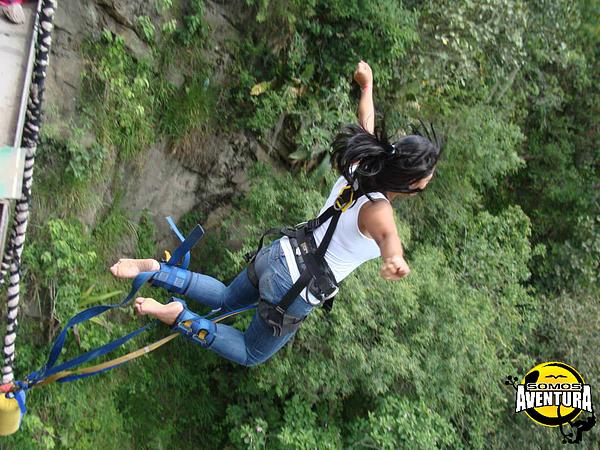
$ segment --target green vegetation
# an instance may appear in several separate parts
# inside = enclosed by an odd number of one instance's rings
[[[126,52],[124,39],[105,29],[99,42],[91,45],[89,51],[90,74],[87,78],[88,92],[91,102],[89,115],[95,117],[96,131],[100,141],[118,149],[120,154],[126,159],[137,155],[155,139],[152,116],[157,105],[155,93],[150,89],[152,73],[146,64],[137,62]]]
[[[21,375],[41,365],[51,338],[69,316],[86,305],[120,299],[127,286],[112,279],[105,270],[124,250],[139,257],[159,256],[151,210],[134,221],[122,207],[118,190],[107,205],[99,186],[118,185],[122,171],[131,170],[153,142],[165,139],[174,147],[193,148],[199,133],[253,132],[269,151],[287,161],[289,170],[280,171],[261,163],[249,169],[251,191],[232,201],[232,211],[193,253],[193,268],[229,281],[242,267],[242,256],[265,227],[295,223],[315,215],[335,177],[329,170],[329,142],[340,124],[353,120],[359,90],[349,80],[360,58],[374,68],[376,109],[385,112],[389,129],[401,131],[422,116],[445,128],[447,149],[427,192],[397,204],[397,222],[412,274],[396,284],[379,279],[377,261],[369,262],[345,282],[332,313],[315,312],[290,344],[266,364],[250,369],[235,366],[182,340],[105,376],[30,392],[30,410],[20,433],[5,440],[10,448],[248,448],[252,449],[557,448],[558,434],[512,414],[512,391],[501,383],[506,374],[521,375],[538,361],[561,360],[576,366],[593,388],[600,386],[598,346],[600,227],[598,193],[600,91],[595,79],[600,71],[600,5],[598,1],[525,2],[516,0],[417,2],[338,0],[247,0],[237,13],[239,40],[227,43],[233,56],[226,83],[214,83],[216,70],[203,56],[215,39],[205,20],[204,1],[155,1],[159,21],[141,15],[135,27],[150,49],[146,58],[130,54],[123,38],[106,30],[82,50],[88,63],[78,123],[69,124],[67,132],[45,129],[34,188],[34,214],[24,255],[27,310],[18,340],[17,374]],[[80,328],[64,357],[71,356],[134,328],[128,309]],[[192,210],[180,223],[185,232],[204,216]],[[600,439],[599,426],[583,438],[589,446]],[[166,330],[158,328],[139,341],[162,337]],[[173,70],[182,74],[182,83],[171,82]],[[241,328],[250,322],[247,316],[234,319]],[[227,242],[245,242],[240,249],[227,248]]]
[[[176,28],[176,19],[166,20],[162,32],[160,45],[155,42],[158,38],[154,23],[149,16],[138,16],[137,26],[139,33],[150,46],[149,54],[141,56],[129,54],[124,39],[105,28],[98,40],[89,42],[84,51],[88,68],[85,75],[83,115],[86,121],[94,124],[92,128],[102,146],[117,150],[119,161],[126,162],[144,153],[147,147],[163,136],[171,140],[173,144],[186,137],[189,132],[197,130],[213,122],[218,93],[210,84],[210,78],[201,53],[206,44],[207,28],[203,20],[203,1],[192,1],[189,14],[184,17],[185,26]],[[181,86],[174,85],[165,78],[169,70],[182,72],[184,80]],[[170,2],[158,2],[156,8],[164,13],[171,9]],[[174,47],[180,47],[181,55],[177,60],[172,53]]]

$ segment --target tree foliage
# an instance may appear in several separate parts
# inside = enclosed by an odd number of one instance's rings
[[[194,269],[228,281],[242,269],[242,253],[252,249],[263,228],[303,221],[317,213],[335,177],[328,168],[329,143],[340,124],[353,120],[358,91],[350,77],[360,58],[374,67],[376,108],[386,114],[391,129],[402,135],[417,118],[431,119],[445,131],[447,146],[426,193],[395,204],[398,228],[412,273],[397,284],[380,279],[377,261],[368,262],[345,281],[332,314],[315,311],[291,343],[266,364],[250,369],[238,367],[183,341],[107,376],[31,393],[32,412],[24,419],[23,432],[6,440],[16,448],[187,448],[201,444],[205,448],[293,449],[337,448],[552,448],[559,436],[513,413],[513,393],[500,382],[507,374],[522,375],[538,361],[559,359],[576,366],[592,386],[600,385],[598,318],[600,241],[598,85],[600,4],[596,1],[465,0],[434,2],[311,0],[247,0],[233,16],[240,37],[230,50],[235,58],[229,80],[216,87],[201,55],[214,38],[203,19],[207,6],[199,0],[187,3],[162,0],[157,7],[165,21],[154,25],[146,15],[139,19],[140,32],[151,46],[155,61],[138,60],[128,53],[121,37],[106,32],[88,46],[87,115],[98,121],[73,125],[71,139],[48,133],[39,152],[46,167],[37,188],[49,214],[34,214],[34,229],[24,255],[29,315],[36,303],[42,305],[43,321],[24,317],[20,338],[19,373],[41,363],[49,338],[71,313],[122,288],[107,276],[105,268],[127,241],[136,256],[155,256],[154,231],[147,218],[132,224],[115,203],[98,223],[86,226],[77,204],[94,201],[94,184],[114,151],[125,159],[143,153],[148,144],[165,136],[176,144],[217,117],[218,131],[254,132],[271,154],[278,154],[289,166],[283,173],[262,163],[249,170],[252,189],[233,201],[233,211],[194,253]],[[128,329],[128,316],[116,313],[110,320],[79,329],[80,343],[67,348],[68,356]],[[170,85],[165,74],[170,66],[184,67],[185,89]],[[96,143],[75,142],[90,129],[97,133]],[[251,317],[235,318],[235,326],[246,327]],[[600,436],[596,429],[583,438],[590,444]],[[193,212],[183,224],[192,224]]]

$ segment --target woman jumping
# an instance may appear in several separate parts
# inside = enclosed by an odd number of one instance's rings
[[[216,324],[190,311],[183,301],[175,298],[169,304],[162,304],[153,299],[138,297],[135,301],[135,309],[138,315],[150,315],[179,330],[203,346],[232,361],[247,366],[263,363],[285,345],[312,310],[335,295],[339,283],[361,264],[371,259],[382,257],[381,276],[388,280],[399,280],[410,272],[396,228],[391,201],[396,198],[414,195],[424,189],[433,176],[441,150],[440,145],[419,134],[405,136],[392,144],[386,137],[375,132],[375,114],[372,95],[373,79],[371,70],[367,63],[360,61],[353,77],[362,88],[358,116],[360,125],[348,125],[333,141],[333,165],[341,173],[318,217],[302,227],[282,232],[283,236],[260,250],[249,267],[245,269],[227,286],[211,277],[164,264],[152,259],[122,259],[109,269],[119,278],[133,278],[141,272],[156,271],[152,284],[193,299],[212,309],[228,312],[259,302],[259,306],[247,330],[243,332],[227,325]]]

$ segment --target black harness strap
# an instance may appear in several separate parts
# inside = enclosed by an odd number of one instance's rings
[[[254,265],[254,261],[253,261],[248,265],[247,270],[247,275],[249,280],[253,286],[257,289],[259,289],[259,279],[256,273],[255,267]]]
[[[319,268],[326,264],[324,257],[325,252],[333,236],[333,232],[339,220],[341,213],[333,217],[325,235],[315,254],[310,253],[306,253],[302,255],[306,263],[306,269],[296,281],[287,293],[283,297],[275,309],[286,311],[296,298],[314,277],[318,276],[317,272]],[[302,227],[294,236],[298,241],[300,246],[307,241],[307,234]]]

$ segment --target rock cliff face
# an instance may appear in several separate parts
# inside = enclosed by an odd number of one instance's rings
[[[84,1],[76,0],[61,0],[56,14],[53,38],[52,58],[49,73],[46,98],[48,104],[58,111],[58,116],[63,119],[68,119],[73,116],[81,88],[81,77],[84,67],[80,52],[82,44],[86,38],[97,37],[103,28],[107,28],[124,37],[128,49],[137,57],[148,55],[150,51],[147,45],[139,38],[134,30],[134,22],[137,15],[152,15],[151,2],[140,0],[125,1],[117,0],[88,0]]]
[[[111,205],[117,188],[124,190],[121,205],[134,218],[146,208],[157,226],[160,244],[167,243],[170,232],[163,217],[170,215],[177,221],[184,213],[194,210],[209,223],[219,223],[211,214],[228,203],[233,196],[243,192],[249,188],[245,174],[249,165],[258,159],[268,160],[267,155],[252,136],[241,133],[204,134],[185,151],[185,156],[171,150],[166,141],[155,142],[147,151],[142,159],[129,167],[114,164],[110,173],[95,189],[103,195],[103,205]],[[85,69],[81,48],[85,40],[99,35],[105,27],[123,37],[128,51],[136,58],[151,58],[151,50],[136,32],[136,18],[143,15],[156,20],[154,4],[145,0],[61,0],[56,18],[53,49],[46,95],[46,109],[51,112],[46,119],[59,129],[63,129],[77,113],[76,109],[82,88],[82,74]],[[222,83],[226,80],[231,57],[227,52],[227,43],[238,38],[232,16],[239,13],[235,2],[210,2],[206,3],[205,19],[211,28],[210,47],[205,56],[215,69],[211,79],[211,83]],[[83,214],[82,220],[89,225],[95,224],[107,207],[100,205]],[[183,75],[175,71],[166,75],[170,82],[176,85],[183,83]]]

